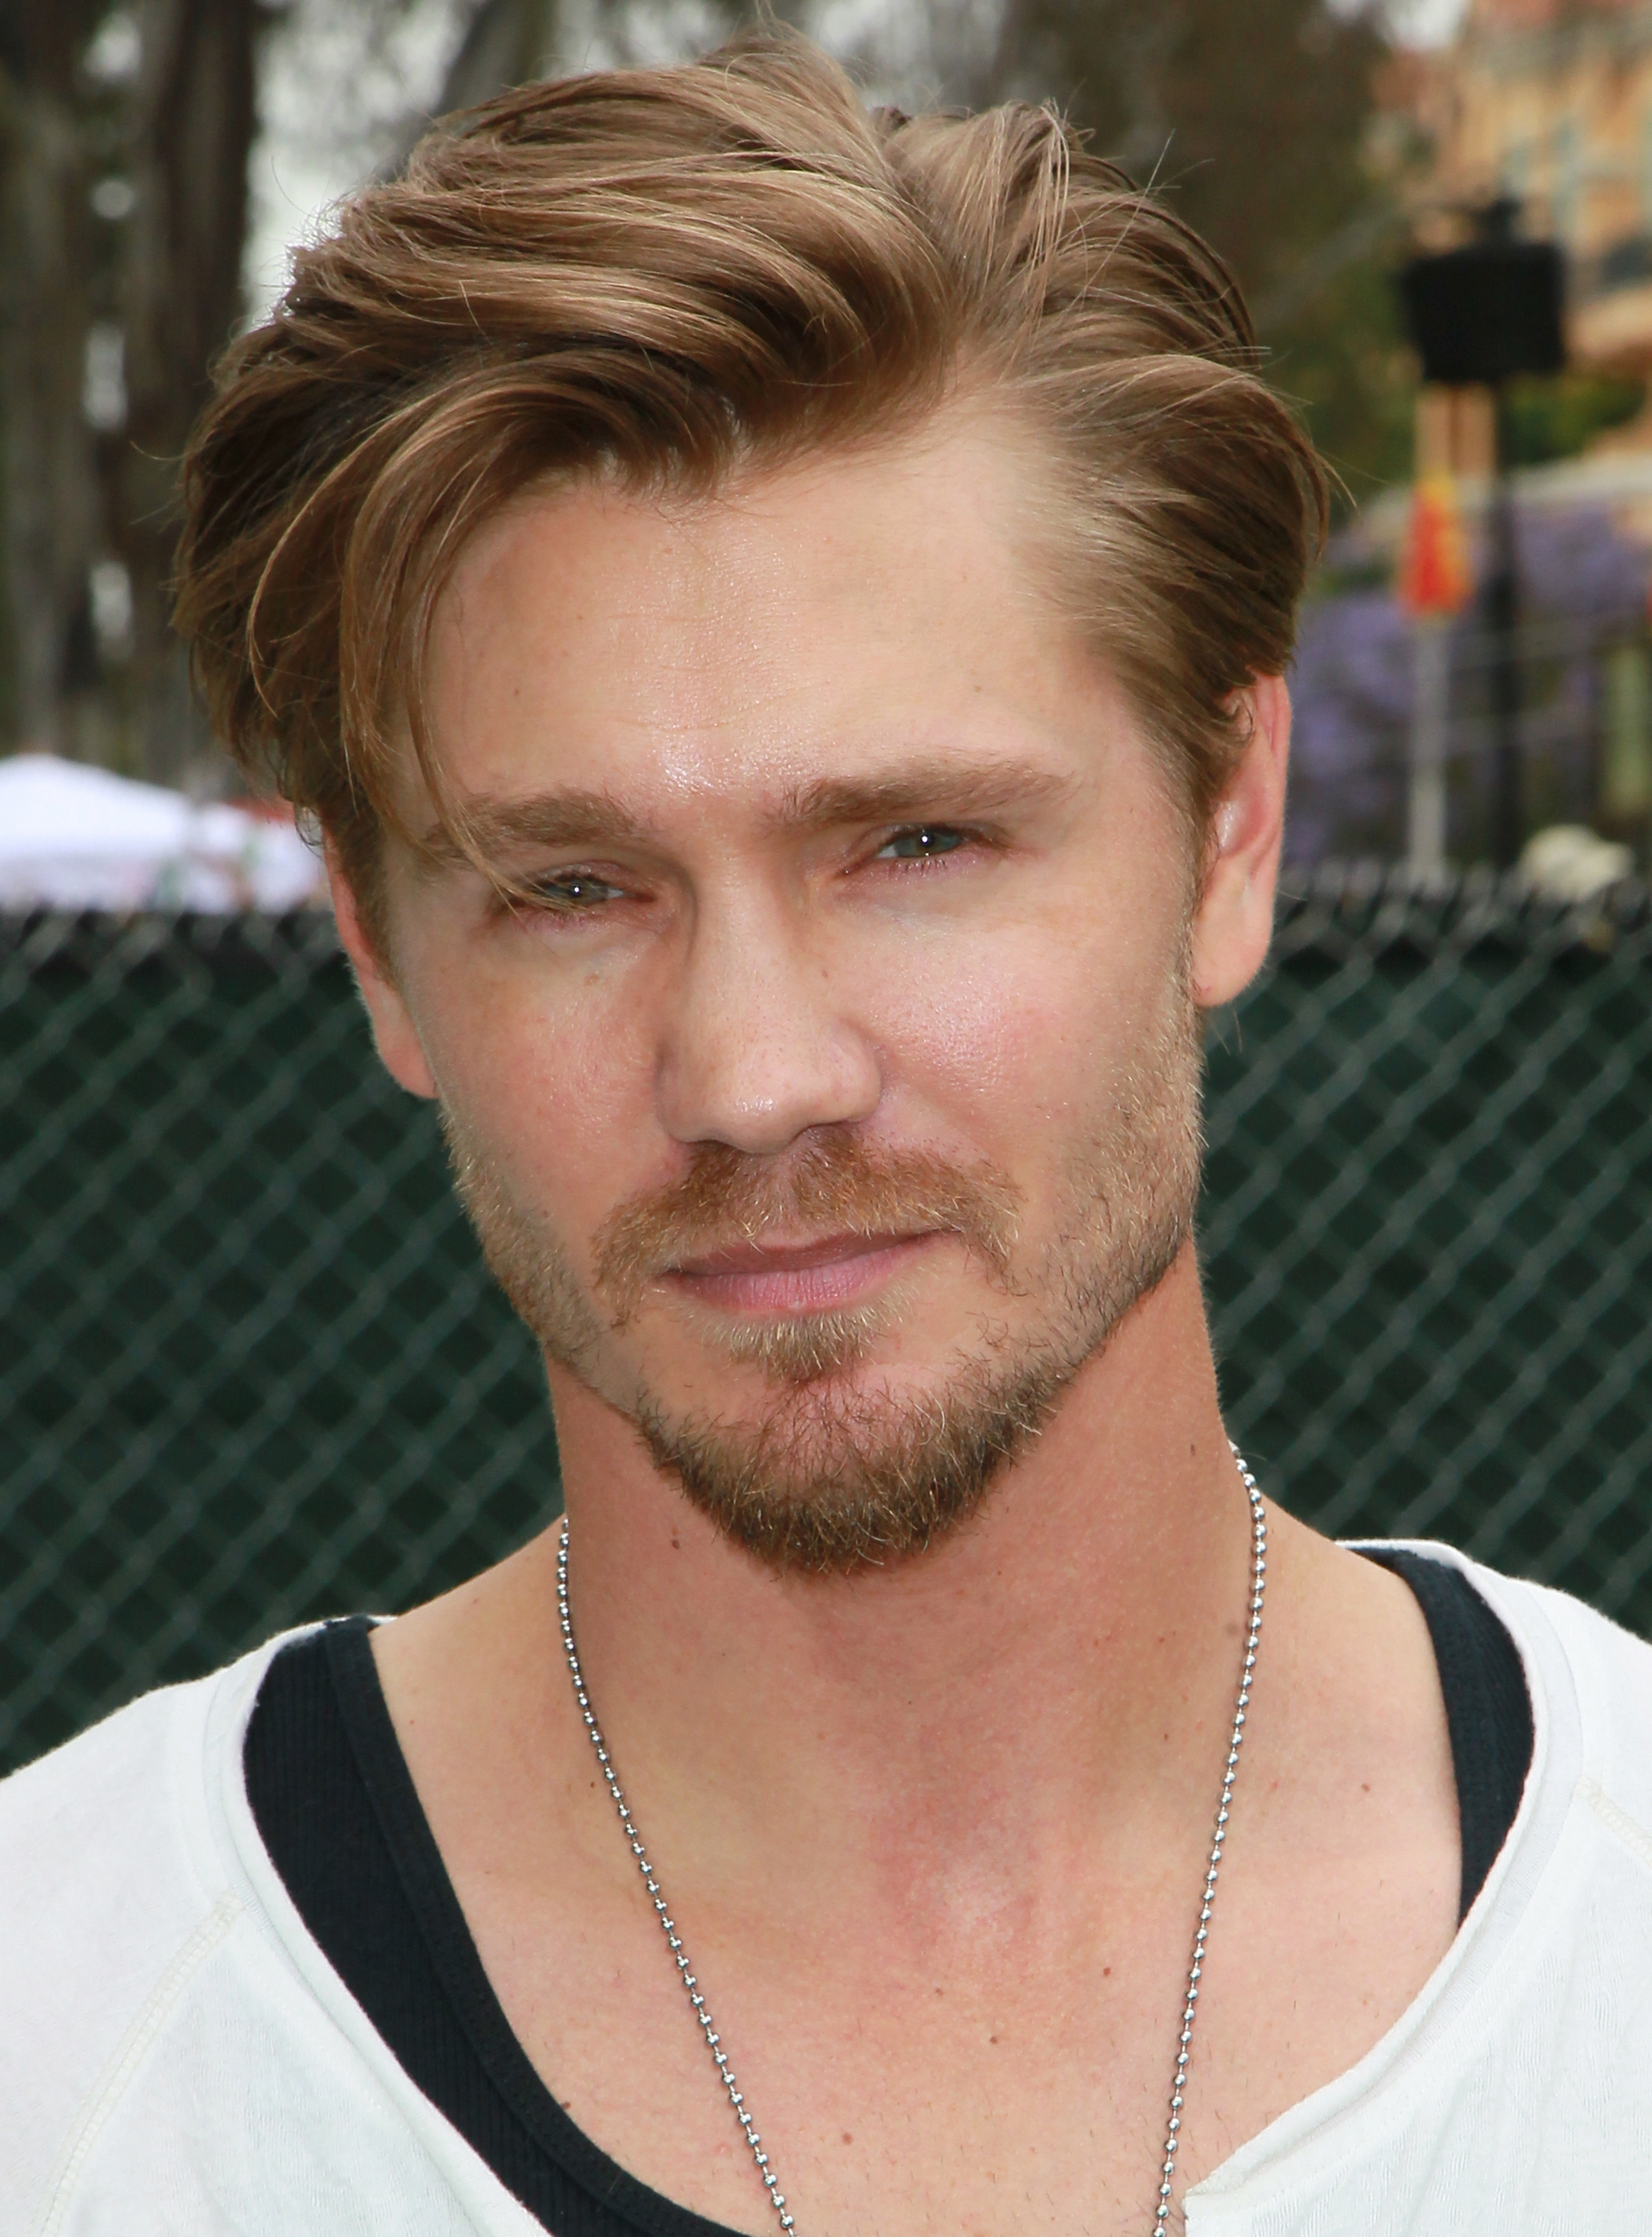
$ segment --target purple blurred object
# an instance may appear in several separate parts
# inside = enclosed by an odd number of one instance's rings
[[[1305,609],[1292,685],[1296,714],[1286,854],[1295,863],[1404,854],[1413,659],[1412,624],[1390,587],[1372,588],[1366,586],[1320,593]],[[1596,675],[1603,646],[1645,632],[1652,552],[1624,534],[1604,507],[1524,507],[1519,516],[1523,732],[1528,802],[1538,820],[1591,820],[1599,725]],[[1471,607],[1451,627],[1451,852],[1460,859],[1484,852],[1490,732],[1485,713],[1487,647],[1478,614]],[[1358,526],[1335,540],[1326,556],[1325,580],[1381,564],[1367,536]]]

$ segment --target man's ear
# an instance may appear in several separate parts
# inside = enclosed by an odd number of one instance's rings
[[[389,1074],[408,1092],[432,1099],[438,1092],[411,1013],[398,988],[393,982],[364,925],[356,895],[330,844],[326,849],[326,864],[339,934],[351,962],[371,1020],[378,1054]]]
[[[1200,1007],[1214,1008],[1234,999],[1260,969],[1272,937],[1275,890],[1283,831],[1291,713],[1287,690],[1282,677],[1260,678],[1239,696],[1240,720],[1249,723],[1249,739],[1236,770],[1217,805],[1208,841],[1205,885],[1193,927],[1193,993]]]

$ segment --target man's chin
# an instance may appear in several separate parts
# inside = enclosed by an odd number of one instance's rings
[[[891,1327],[883,1320],[846,1326],[846,1316],[835,1314],[673,1330],[668,1343],[637,1345],[635,1389],[646,1389],[652,1406],[675,1420],[714,1421],[732,1435],[773,1441],[797,1432],[800,1425],[903,1415],[911,1409],[944,1402],[960,1376],[977,1373],[958,1351],[917,1341],[910,1326]]]
[[[731,1389],[723,1409],[708,1411],[703,1388],[680,1409],[655,1394],[629,1411],[656,1467],[676,1478],[687,1496],[729,1540],[773,1569],[837,1575],[914,1556],[975,1514],[1003,1470],[1045,1422],[1070,1373],[1045,1361],[1024,1361],[1010,1369],[975,1363],[942,1373],[844,1363],[778,1386],[767,1369],[755,1404]]]

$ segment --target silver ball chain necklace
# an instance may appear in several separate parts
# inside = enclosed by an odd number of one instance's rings
[[[1168,2216],[1201,1974],[1260,1640],[1266,1574],[1267,1528],[1263,1501],[1252,1473],[1235,1447],[1231,1448],[1251,1507],[1253,1561],[1248,1627],[1241,1674],[1188,1977],[1152,2237],[1163,2237]],[[594,1712],[576,1646],[569,1597],[569,1525],[564,1518],[557,1554],[557,1597],[561,1633],[577,1705],[620,1821],[700,2028],[783,2232],[789,2237],[795,2225],[741,2093],[618,1778]]]

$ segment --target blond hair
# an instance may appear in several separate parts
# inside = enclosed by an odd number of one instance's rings
[[[423,719],[419,684],[431,610],[468,536],[541,477],[603,472],[630,484],[711,492],[734,469],[915,425],[960,385],[991,393],[1040,437],[1051,463],[1049,547],[1084,626],[1142,713],[1201,828],[1241,750],[1234,693],[1287,665],[1303,578],[1325,524],[1325,482],[1310,444],[1259,374],[1255,339],[1234,281],[1204,243],[1046,111],[1010,103],[973,116],[867,112],[844,72],[804,40],[765,34],[682,68],[596,75],[530,86],[430,133],[398,178],[368,187],[343,207],[332,235],[297,253],[291,287],[268,320],[231,348],[188,458],[178,618],[217,729],[244,765],[321,823],[379,933],[377,866],[397,760],[412,744],[438,808],[457,815]]]

